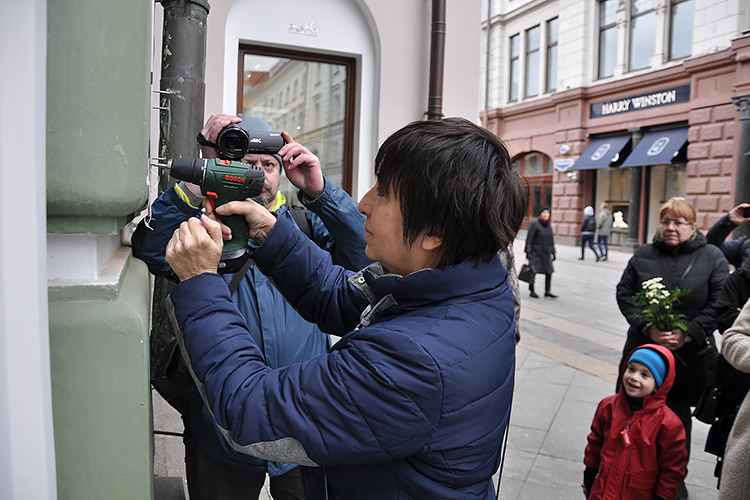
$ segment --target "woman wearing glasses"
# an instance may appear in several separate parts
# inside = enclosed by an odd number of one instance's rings
[[[696,209],[683,198],[672,198],[661,207],[659,229],[652,242],[639,248],[630,260],[617,287],[617,300],[621,311],[630,325],[623,353],[623,361],[633,349],[643,344],[654,343],[665,346],[673,352],[676,363],[676,379],[667,399],[667,406],[675,412],[685,426],[688,450],[690,446],[691,414],[690,407],[695,405],[705,385],[717,354],[713,336],[716,325],[714,305],[728,273],[728,264],[721,251],[713,245],[708,245],[705,236],[696,228]],[[637,316],[642,312],[634,304],[633,295],[641,289],[643,281],[659,276],[668,291],[691,289],[690,293],[674,303],[674,313],[686,314],[690,325],[688,330],[661,331],[656,326]],[[687,491],[682,483],[679,498],[687,498]]]

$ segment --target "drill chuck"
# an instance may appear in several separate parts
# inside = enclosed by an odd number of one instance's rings
[[[204,185],[207,168],[205,159],[197,158],[176,158],[168,160],[168,168],[172,177],[181,180],[198,185]]]

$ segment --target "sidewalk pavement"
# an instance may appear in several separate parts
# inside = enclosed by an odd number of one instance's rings
[[[527,284],[521,283],[522,316],[521,323],[521,340],[517,349],[516,382],[510,429],[499,498],[505,500],[582,500],[583,454],[592,419],[599,401],[614,392],[615,380],[628,326],[616,303],[615,288],[632,253],[610,248],[608,261],[596,262],[590,249],[586,249],[586,260],[579,261],[580,247],[558,246],[551,290],[560,298],[530,298]],[[716,480],[713,476],[715,457],[703,451],[709,426],[693,419],[692,448],[686,481],[690,500],[712,500],[717,498]],[[523,239],[515,242],[516,268],[520,268],[525,259]],[[538,276],[536,286],[537,292],[543,285],[543,277]]]
[[[510,428],[499,497],[503,500],[582,500],[583,453],[596,406],[601,399],[613,393],[620,358],[628,326],[616,303],[615,288],[628,261],[632,254],[611,248],[608,261],[596,262],[590,249],[586,249],[586,260],[580,262],[580,248],[559,245],[551,289],[559,298],[529,298],[527,284],[521,283],[522,299],[521,341],[517,349],[516,382]],[[715,500],[718,494],[713,473],[715,457],[703,452],[708,426],[694,420],[689,474],[686,480],[691,500]],[[182,443],[179,437],[155,435],[154,471],[161,476],[185,477]],[[154,429],[182,433],[180,416],[154,392]],[[518,239],[515,244],[517,270],[522,266],[524,239]],[[260,500],[271,499],[267,482]],[[539,276],[536,290],[542,289],[544,279]]]

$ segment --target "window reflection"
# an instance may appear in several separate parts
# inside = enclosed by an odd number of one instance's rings
[[[634,0],[632,5],[631,18],[630,61],[630,70],[635,70],[649,67],[655,50],[656,20],[656,13],[654,9],[654,0]]]
[[[599,21],[600,32],[599,37],[599,78],[605,78],[613,75],[617,57],[617,38],[616,11],[619,0],[604,0],[600,2]]]
[[[538,95],[539,91],[540,35],[540,27],[537,26],[526,31],[526,61],[525,96],[530,97]]]
[[[558,38],[558,19],[554,18],[547,22],[547,44],[546,67],[546,91],[549,92],[556,90],[557,86],[557,60]]]
[[[262,118],[276,131],[286,131],[320,158],[323,174],[336,184],[350,191],[351,165],[345,165],[347,138],[347,88],[351,70],[346,61],[340,64],[252,53],[246,49],[241,60],[242,83],[239,107],[242,113]],[[289,203],[296,202],[296,189],[283,177],[281,189]]]
[[[693,27],[693,0],[686,0],[682,1],[672,1],[671,22],[670,51],[670,60],[691,56]]]
[[[510,78],[509,101],[514,101],[518,100],[519,72],[520,35],[516,34],[510,38]]]

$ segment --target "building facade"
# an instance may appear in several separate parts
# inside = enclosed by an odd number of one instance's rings
[[[608,203],[616,218],[611,243],[632,247],[650,241],[658,227],[658,207],[672,196],[684,196],[698,209],[698,225],[704,232],[725,213],[741,201],[750,201],[744,169],[748,149],[747,102],[750,86],[748,67],[750,52],[750,7],[740,1],[673,0],[577,0],[539,1],[508,0],[485,3],[484,38],[483,124],[506,141],[517,167],[529,182],[530,202],[525,225],[536,216],[540,205],[552,207],[553,227],[559,242],[574,243],[579,239],[584,206]]]
[[[111,499],[154,498],[149,336],[152,311],[151,280],[144,264],[132,257],[128,243],[134,218],[141,214],[159,183],[154,164],[163,162],[159,130],[172,129],[192,146],[204,120],[212,113],[256,112],[310,145],[322,155],[328,174],[359,199],[373,184],[373,164],[378,145],[390,134],[410,122],[423,119],[428,108],[431,25],[431,3],[391,0],[291,0],[283,3],[254,0],[71,0],[52,2],[45,0],[0,1],[0,63],[11,70],[0,73],[0,191],[7,214],[0,226],[0,496],[5,500],[105,498]],[[446,3],[443,114],[464,116],[478,123],[479,86],[473,83],[479,73],[480,5],[450,0]],[[206,35],[194,74],[204,73],[193,97],[203,117],[195,127],[179,123],[170,99],[176,93],[160,87],[162,61],[178,49],[175,37],[162,44],[162,32],[177,33],[182,25],[164,27],[164,9],[176,7],[188,13],[178,23],[193,24]],[[273,84],[245,103],[245,83],[257,84],[240,54],[273,58],[276,65],[258,73]],[[313,64],[291,75],[303,61]]]

